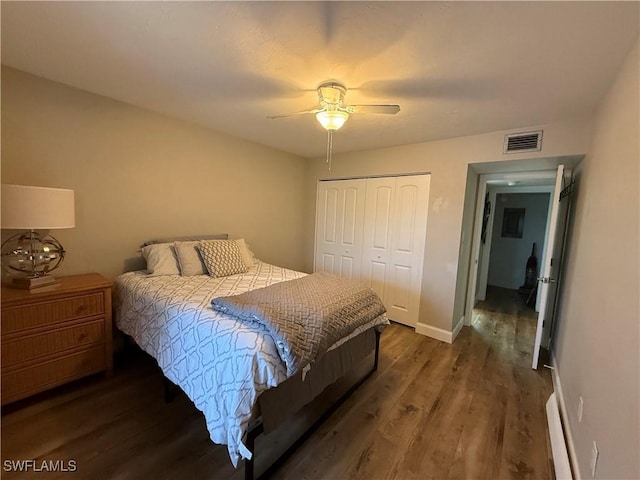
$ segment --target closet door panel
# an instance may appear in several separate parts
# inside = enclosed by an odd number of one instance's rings
[[[359,278],[361,267],[362,243],[366,183],[364,179],[354,180],[332,181],[320,182],[318,188],[316,222],[316,250],[314,271],[322,271],[354,279]]]
[[[363,282],[373,289],[383,301],[386,296],[386,288],[387,266],[386,262],[381,262],[373,260],[363,265],[362,278]]]
[[[396,321],[402,321],[410,313],[411,307],[411,284],[412,270],[411,266],[393,265],[393,269],[388,281],[390,294],[389,304],[387,306],[390,318],[401,318]]]
[[[336,258],[339,251],[338,228],[339,217],[338,202],[340,194],[340,190],[337,185],[319,184],[318,197],[316,218],[317,226],[315,270],[330,273],[338,273]]]
[[[389,240],[390,234],[389,230],[391,218],[391,213],[393,194],[393,189],[391,185],[383,184],[370,189],[368,193],[372,196],[371,200],[367,208],[370,209],[372,219],[372,248],[382,251],[386,251],[389,247]],[[385,183],[389,179],[381,179]]]
[[[390,257],[391,275],[389,281],[393,286],[389,291],[388,305],[389,317],[401,323],[412,326],[416,325],[418,320],[420,292],[422,276],[428,207],[428,198],[430,177],[426,175],[398,177],[396,181],[395,195],[392,216],[393,221],[391,228],[393,232],[391,253]]]
[[[418,193],[418,187],[413,184],[399,186],[396,192],[397,199],[394,213],[395,217],[396,239],[395,251],[399,253],[406,253],[411,254],[414,250],[414,232],[416,224]]]
[[[346,187],[342,193],[342,211],[341,234],[342,244],[345,246],[356,246],[358,242],[359,234],[356,230],[361,228],[362,223],[362,219],[357,219],[360,212],[358,201],[364,201],[358,188],[352,187]]]
[[[323,222],[323,229],[324,233],[323,238],[324,242],[328,244],[337,244],[337,228],[336,230],[338,214],[338,195],[339,193],[337,188],[328,188],[324,193],[324,198],[323,202],[324,208],[324,213],[321,217]]]
[[[329,273],[333,273],[336,272],[335,267],[335,255],[327,253],[322,254],[320,263],[316,271],[321,271]]]
[[[388,280],[391,240],[391,221],[394,194],[395,178],[389,177],[385,178],[368,179],[366,193],[364,230],[363,251],[363,278],[378,294],[386,305],[388,294],[387,284]]]
[[[340,224],[339,233],[339,251],[340,259],[338,275],[351,279],[356,279],[360,277],[362,257],[363,228],[366,186],[366,181],[362,179],[340,181],[342,187],[339,198],[338,207]]]

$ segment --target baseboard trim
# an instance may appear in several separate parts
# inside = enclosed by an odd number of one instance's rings
[[[453,341],[453,332],[429,325],[418,323],[415,328],[416,333],[433,338],[440,341],[451,344]]]
[[[456,338],[462,329],[465,324],[465,316],[463,315],[455,326],[452,332],[452,343]]]
[[[555,474],[555,478],[559,480],[572,480],[572,477],[568,452],[561,418],[556,397],[556,392],[553,392],[550,396],[546,403],[547,420]]]
[[[578,479],[583,478],[581,474],[576,454],[575,445],[568,418],[567,410],[562,388],[560,376],[555,357],[552,351],[551,355],[552,375],[554,391],[556,395],[562,421],[564,433],[569,455],[569,460],[571,465],[571,469],[573,473],[573,477]]]

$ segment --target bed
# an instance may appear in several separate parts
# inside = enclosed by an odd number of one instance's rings
[[[317,396],[323,389],[345,373],[358,361],[375,351],[375,370],[380,333],[388,321],[384,313],[361,325],[331,345],[329,349],[308,365],[291,375],[282,359],[272,333],[264,326],[256,322],[240,322],[237,318],[211,308],[212,298],[233,296],[283,282],[303,278],[306,274],[254,260],[245,272],[216,278],[203,274],[190,275],[170,274],[149,275],[146,271],[127,272],[116,279],[116,326],[155,359],[167,379],[184,391],[197,408],[203,412],[211,441],[227,446],[230,459],[235,467],[245,458],[245,477],[253,477],[253,442],[258,434],[271,432],[286,418]]]

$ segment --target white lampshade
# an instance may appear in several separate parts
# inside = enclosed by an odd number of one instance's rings
[[[1,184],[1,225],[2,229],[41,230],[71,228],[75,226],[74,191],[69,189]]]
[[[349,117],[349,114],[346,112],[338,110],[332,110],[328,111],[322,111],[316,114],[316,117],[320,124],[327,130],[337,130],[342,127]]]

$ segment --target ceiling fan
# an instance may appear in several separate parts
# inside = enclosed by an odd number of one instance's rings
[[[345,86],[339,83],[332,81],[328,81],[319,85],[317,89],[319,101],[321,108],[280,115],[268,116],[269,119],[274,119],[297,115],[311,114],[315,114],[317,121],[328,131],[327,154],[327,162],[331,170],[331,159],[333,132],[341,128],[348,119],[350,114],[397,114],[400,110],[400,105],[345,105],[344,100],[347,90]]]

